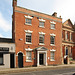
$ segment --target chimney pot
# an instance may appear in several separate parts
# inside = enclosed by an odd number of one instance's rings
[[[57,13],[55,12],[51,15],[57,17]]]

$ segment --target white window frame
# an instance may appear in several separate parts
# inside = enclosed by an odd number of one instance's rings
[[[55,24],[52,24],[51,22],[50,27],[51,29],[55,29]],[[53,27],[53,25],[54,25],[54,26]]]
[[[32,62],[32,56],[32,51],[26,51],[26,62]],[[27,52],[30,52],[30,56],[31,58],[29,59],[27,59]]]
[[[25,17],[25,25],[32,25],[32,18],[34,17],[29,16],[28,14],[28,16],[24,15]],[[26,24],[26,19],[30,19],[31,20],[31,24],[27,23]]]
[[[28,30],[24,30],[25,32],[25,43],[28,44],[32,44],[32,33],[33,31]],[[31,42],[26,42],[26,35],[27,33],[31,34]]]
[[[40,35],[44,36],[42,37],[45,38],[45,36],[41,34],[39,34],[39,45],[45,45],[43,41],[43,43],[40,43]],[[43,40],[44,42],[44,39]]]
[[[55,51],[51,51],[50,54],[50,61],[55,61]],[[51,53],[54,53],[52,58]]]
[[[45,26],[45,22],[40,21],[39,22],[39,27],[45,28]],[[43,23],[44,23],[44,25],[42,25],[44,26],[40,25],[40,22]]]
[[[50,29],[56,29],[55,28],[56,22],[52,21],[50,21]],[[51,24],[52,25],[54,25],[54,28],[52,28]]]
[[[31,42],[26,42],[28,41],[24,42],[27,44],[32,44],[32,35],[31,33],[25,33],[25,37],[27,34],[30,34],[31,36]],[[26,41],[26,38],[25,39]]]
[[[53,45],[54,47],[55,43],[55,36],[50,36],[50,45]],[[54,37],[54,44],[51,43],[51,37]]]

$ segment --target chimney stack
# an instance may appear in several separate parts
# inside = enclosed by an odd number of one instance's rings
[[[55,12],[51,15],[57,17],[57,13]]]
[[[17,0],[13,0],[13,9],[16,5],[17,7]]]

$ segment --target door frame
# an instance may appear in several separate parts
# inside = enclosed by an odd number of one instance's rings
[[[37,51],[37,66],[40,66],[39,59],[39,54],[43,54],[43,61],[44,59],[43,63],[45,63],[43,65],[47,66],[47,51]]]

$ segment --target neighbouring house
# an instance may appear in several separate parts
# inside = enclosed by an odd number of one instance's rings
[[[66,20],[62,25],[62,48],[63,62],[65,64],[70,64],[73,59],[75,59],[75,30],[74,26],[71,21],[70,19]]]
[[[55,12],[51,15],[50,15],[43,13],[28,9],[18,6],[17,5],[17,0],[13,0],[13,17],[12,15],[13,20],[12,31],[12,36],[13,40],[15,43],[15,53],[16,65],[14,66],[19,67],[32,66],[36,66],[45,65],[45,66],[49,65],[53,65],[62,64],[63,60],[62,62],[62,19],[61,17],[57,17],[57,13]]]
[[[15,66],[15,43],[11,40],[13,39],[5,38],[0,38],[0,68],[14,68]]]

